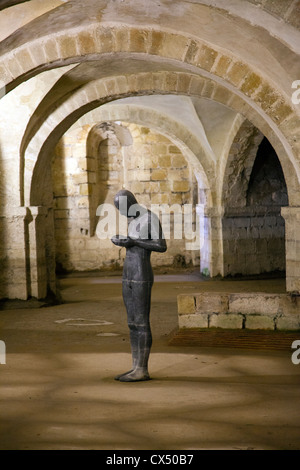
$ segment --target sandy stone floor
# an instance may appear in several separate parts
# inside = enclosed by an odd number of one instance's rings
[[[6,309],[0,312],[0,339],[6,342],[6,364],[0,365],[0,449],[53,449],[160,450],[219,449],[300,449],[300,365],[292,364],[290,352],[240,349],[169,346],[168,341],[171,333],[177,326],[176,294],[190,291],[231,289],[235,292],[257,290],[281,292],[284,287],[281,280],[236,282],[200,282],[194,275],[158,276],[154,285],[151,316],[153,336],[153,345],[149,367],[152,380],[138,383],[122,383],[112,380],[114,376],[129,369],[131,361],[130,347],[125,312],[122,299],[120,278],[90,275],[86,277],[72,276],[60,280],[64,304],[41,308]]]

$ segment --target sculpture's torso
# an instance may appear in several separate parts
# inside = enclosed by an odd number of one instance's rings
[[[151,255],[151,251],[136,246],[126,249],[126,256],[123,269],[123,280],[145,282],[153,282],[153,273],[150,259]]]
[[[153,273],[150,260],[151,254],[151,250],[150,250],[136,246],[134,246],[126,249],[126,256],[123,269],[123,280],[145,282],[153,282]],[[140,238],[150,238],[151,229],[149,213],[146,213],[131,222],[128,227],[128,235]]]

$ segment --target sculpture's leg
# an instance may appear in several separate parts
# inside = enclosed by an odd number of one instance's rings
[[[127,373],[123,374],[118,379],[123,382],[149,380],[150,378],[148,370],[148,363],[152,342],[152,337],[150,327],[149,325],[131,325],[130,327],[132,332],[130,336],[134,339],[134,345],[138,347],[133,350],[133,369]]]
[[[131,281],[123,280],[122,284],[122,288],[123,298],[127,313],[128,323],[129,328],[130,328],[131,311],[132,313],[134,309],[134,303],[132,285]],[[130,329],[130,340],[132,356],[132,368],[128,371],[119,375],[115,376],[115,380],[119,380],[124,375],[126,375],[134,370],[136,366],[137,358],[137,350],[136,337],[135,332]]]
[[[134,328],[131,328],[129,324],[130,334],[130,339],[132,358],[132,367],[130,370],[115,377],[115,380],[120,380],[122,376],[126,375],[133,371],[137,367],[138,359],[138,342],[137,333]]]
[[[118,379],[123,382],[127,382],[149,380],[150,378],[148,371],[148,363],[152,342],[152,337],[149,319],[151,298],[151,294],[152,282],[134,282],[131,286],[133,305],[129,304],[132,308],[128,313],[128,324],[130,331],[131,346],[133,361],[133,369],[127,373],[121,375]]]

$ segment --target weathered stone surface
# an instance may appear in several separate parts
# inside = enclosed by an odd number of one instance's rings
[[[203,78],[199,77],[192,76],[192,78],[190,84],[190,90],[189,90],[191,95],[201,95],[201,93],[205,83],[205,81]]]
[[[115,39],[111,28],[109,28],[99,27],[95,35],[97,39],[97,48],[102,52],[109,52],[113,50],[114,50],[114,45]]]
[[[261,315],[257,314],[258,315],[247,315],[246,318],[245,324],[245,328],[252,329],[274,329],[274,321],[273,317],[265,315]]]
[[[184,37],[174,34],[167,34],[164,40],[161,44],[160,51],[159,51],[163,56],[181,60],[185,55],[187,49],[188,43],[188,39]]]
[[[179,328],[207,328],[208,326],[208,315],[202,314],[204,315],[198,315],[188,314],[186,315],[179,315],[178,320],[178,324]]]
[[[178,311],[179,315],[188,314],[194,314],[196,310],[196,304],[194,296],[190,294],[179,294],[177,297]]]
[[[134,52],[147,52],[147,46],[150,32],[146,30],[143,30],[135,29],[134,28],[130,30],[130,50]]]
[[[212,292],[213,293],[204,293],[195,295],[196,301],[196,313],[207,313],[209,314],[214,313],[228,313],[228,295],[224,294],[220,294]]]
[[[58,45],[60,49],[61,55],[63,57],[70,57],[78,55],[77,48],[76,38],[68,36],[63,36],[59,38],[58,39]]]
[[[249,96],[250,96],[257,91],[261,83],[261,77],[254,73],[250,73],[245,79],[246,80],[242,83],[241,90],[242,92]]]
[[[197,55],[199,48],[197,41],[193,40],[192,39],[188,47],[185,57],[185,61],[188,63],[193,64]]]
[[[217,51],[211,48],[204,45],[202,45],[200,49],[196,60],[197,64],[197,66],[200,66],[206,70],[210,71],[215,61],[218,54]]]
[[[215,64],[213,68],[214,73],[218,75],[219,76],[223,77],[227,74],[226,73],[232,62],[232,61],[229,57],[225,56],[219,56],[219,57]]]
[[[151,179],[155,181],[157,180],[158,181],[166,180],[167,176],[167,174],[166,170],[158,169],[153,169],[151,173]]]
[[[279,302],[281,312],[284,312],[285,315],[289,315],[293,316],[299,314],[300,312],[300,295],[296,295],[289,294],[285,295],[280,296],[280,304]]]
[[[152,54],[159,54],[160,49],[163,42],[164,42],[165,36],[163,32],[159,31],[152,31],[151,45],[150,45],[149,49],[149,53]]]
[[[219,86],[217,86],[214,90],[214,99],[219,102],[225,104],[229,102],[232,97],[232,96],[229,90],[228,91],[225,87]]]
[[[229,313],[254,314],[267,314],[275,316],[278,313],[280,296],[275,294],[250,293],[248,294],[240,293],[242,294],[231,294],[229,297]]]
[[[245,76],[250,72],[249,67],[245,64],[241,62],[236,62],[234,63],[233,63],[229,70],[227,72],[227,76],[230,81],[236,86],[238,86]]]
[[[189,181],[174,181],[173,184],[173,191],[176,192],[186,192],[190,190],[190,186]]]
[[[209,327],[215,327],[227,329],[241,329],[243,326],[243,316],[238,314],[225,314],[219,313],[221,314],[213,314],[209,315]]]
[[[79,45],[79,50],[81,54],[89,54],[94,53],[96,49],[95,38],[88,32],[80,32],[77,37],[78,47]]]
[[[276,326],[278,330],[300,330],[300,319],[299,315],[291,315],[289,316],[283,316],[279,317],[276,321]]]

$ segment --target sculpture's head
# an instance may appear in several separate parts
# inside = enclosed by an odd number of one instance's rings
[[[130,215],[128,213],[131,206],[138,204],[136,199],[134,195],[130,191],[123,189],[122,189],[115,195],[114,199],[114,203],[115,207],[119,210],[121,214],[127,217]]]

